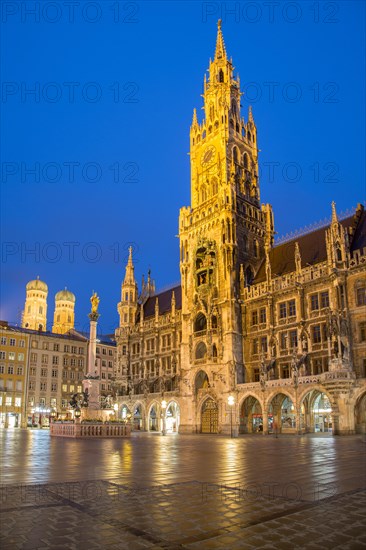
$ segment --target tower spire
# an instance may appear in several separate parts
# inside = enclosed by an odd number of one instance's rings
[[[126,267],[126,271],[125,275],[124,284],[135,284],[134,268],[132,256],[132,246],[130,246],[129,249],[129,254],[128,261]]]
[[[216,45],[215,56],[215,60],[228,57],[227,56],[222,31],[221,29],[222,21],[220,18],[218,21],[218,29]]]
[[[338,222],[338,219],[336,209],[336,204],[333,200],[331,205],[332,207],[332,223]]]

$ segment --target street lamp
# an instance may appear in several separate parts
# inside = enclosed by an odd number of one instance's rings
[[[78,422],[79,420],[81,415],[81,411],[80,408],[76,408],[74,414],[75,417]]]
[[[54,422],[57,415],[57,412],[54,407],[51,411],[50,415],[52,420],[52,422]]]
[[[118,403],[115,403],[113,406],[115,417],[116,420],[118,420]]]
[[[163,400],[161,404],[162,410],[163,411],[162,414],[163,425],[162,430],[162,435],[166,435],[166,410],[167,404],[166,400]]]
[[[231,438],[233,437],[233,433],[232,418],[232,414],[233,406],[235,402],[235,400],[234,396],[230,395],[228,397],[228,404],[230,408],[230,430]]]

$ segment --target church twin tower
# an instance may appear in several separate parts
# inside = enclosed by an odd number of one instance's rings
[[[46,331],[47,323],[47,305],[48,287],[46,283],[42,281],[38,278],[29,282],[26,286],[26,298],[25,305],[22,317],[22,327],[34,330]],[[52,332],[58,334],[64,334],[74,328],[75,316],[74,312],[75,304],[75,295],[66,289],[57,292],[55,296],[55,306],[53,327]]]

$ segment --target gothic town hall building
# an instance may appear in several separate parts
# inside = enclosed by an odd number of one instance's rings
[[[274,219],[271,206],[260,202],[257,131],[251,108],[246,121],[240,114],[240,79],[234,75],[232,61],[228,58],[219,22],[215,55],[204,83],[204,118],[200,123],[195,110],[190,131],[191,205],[180,209],[179,224],[181,285],[157,294],[150,274],[139,292],[134,273],[132,249],[129,257],[118,306],[120,322],[115,332],[117,347],[114,381],[121,416],[131,418],[135,429],[188,433],[285,433],[330,432],[334,434],[349,434],[366,431],[366,214],[361,204],[350,217],[339,221],[334,202],[331,208],[331,224],[276,246],[274,242]]]

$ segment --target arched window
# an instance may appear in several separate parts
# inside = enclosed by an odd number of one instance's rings
[[[236,115],[237,111],[237,107],[236,102],[233,98],[231,105],[231,110],[234,115]]]
[[[254,253],[255,258],[258,258],[259,254],[259,249],[258,242],[255,238],[253,245]]]
[[[202,186],[201,191],[201,202],[205,202],[207,198],[206,186]]]
[[[212,329],[217,329],[218,324],[217,320],[217,316],[215,315],[213,315],[211,319],[211,325]]]
[[[207,328],[207,321],[206,316],[202,313],[200,312],[197,316],[194,322],[194,330],[195,334],[196,332],[205,331]]]
[[[342,254],[341,249],[338,243],[337,244],[336,254],[337,256],[337,261],[340,262],[342,261]]]
[[[195,354],[195,358],[198,359],[205,359],[207,354],[207,348],[204,342],[199,342],[196,348]]]
[[[217,348],[215,344],[213,344],[212,351],[212,356],[213,358],[217,358]]]
[[[243,249],[246,253],[248,250],[248,241],[247,236],[244,235],[243,238]]]
[[[68,315],[68,323],[71,323],[71,317],[72,316]]]
[[[245,271],[245,284],[246,286],[250,286],[252,284],[254,276],[252,269],[250,266],[248,266]]]
[[[236,125],[236,132],[239,133],[240,132],[240,128],[238,122]]]
[[[250,142],[251,140],[251,134],[248,130],[247,135],[247,137]]]
[[[221,68],[218,74],[218,81],[220,82],[224,82],[224,74],[222,69]]]
[[[238,151],[237,147],[234,147],[233,150],[233,159],[235,163],[238,163]]]
[[[245,153],[244,156],[243,160],[244,166],[245,169],[249,169],[249,158],[247,153]]]
[[[57,315],[57,322],[60,322],[60,315]]]
[[[39,308],[39,314],[43,314],[43,308],[41,305]]]
[[[212,195],[216,195],[218,192],[218,181],[216,177],[215,177],[213,178],[212,179]]]

